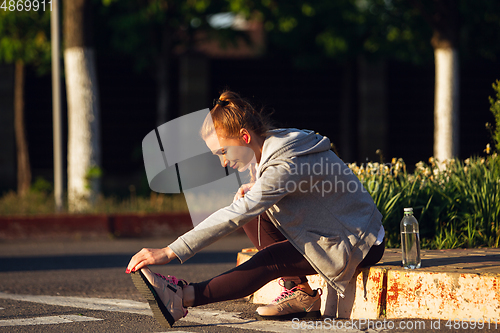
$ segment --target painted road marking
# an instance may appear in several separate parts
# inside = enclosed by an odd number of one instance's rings
[[[38,295],[13,294],[0,292],[0,299],[7,299],[21,301],[25,301],[60,306],[68,306],[93,310],[114,311],[147,315],[153,315],[147,303],[138,302],[129,300],[117,299],[93,298],[79,297],[52,296]]]
[[[92,310],[101,310],[105,311],[130,313],[153,316],[148,303],[119,299],[90,298],[80,297],[58,296],[30,295],[12,294],[0,292],[0,299],[5,299],[34,302],[39,303],[60,306],[67,306]],[[214,310],[204,310],[190,307],[188,316],[180,320],[205,325],[217,325],[225,327],[235,328],[277,333],[302,332],[307,330],[298,329],[293,327],[294,322],[288,321],[284,322],[251,320],[239,318],[239,313]],[[360,330],[352,328],[348,329],[335,329],[336,332],[362,333],[371,332],[375,332],[380,330]],[[314,329],[315,332],[331,332],[331,330],[319,329]]]
[[[34,325],[38,325],[57,324],[78,322],[87,321],[99,321],[103,319],[89,317],[77,315],[61,315],[59,316],[51,316],[28,318],[16,319],[0,320],[0,327],[5,326],[17,326]]]

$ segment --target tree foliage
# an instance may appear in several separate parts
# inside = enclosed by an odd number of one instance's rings
[[[492,86],[495,91],[496,95],[495,97],[489,97],[490,105],[490,111],[494,114],[495,123],[494,132],[493,130],[492,135],[495,145],[496,151],[500,153],[500,80],[497,80]]]
[[[41,71],[45,71],[49,69],[50,61],[50,10],[12,11],[0,9],[0,61],[8,63],[13,63],[18,60],[22,60],[26,64],[32,64]]]
[[[169,39],[168,44],[174,47],[180,44],[188,45],[193,42],[193,34],[195,30],[213,30],[208,23],[207,19],[210,14],[218,13],[224,10],[224,3],[205,0],[124,0],[102,0],[104,5],[103,14],[109,17],[108,27],[112,33],[110,40],[113,49],[132,55],[135,59],[137,68],[141,70],[151,65],[153,60],[163,57],[165,38]]]
[[[307,66],[313,63],[320,64],[324,61],[338,60],[343,61],[362,54],[368,57],[389,57],[407,61],[419,62],[428,60],[432,58],[432,50],[429,50],[428,43],[432,32],[426,25],[415,9],[403,1],[397,6],[392,3],[398,1],[370,0],[308,1],[300,0],[281,2],[274,0],[263,0],[259,4],[249,1],[243,0],[231,1],[231,10],[243,12],[250,16],[256,11],[261,13],[264,27],[268,34],[269,50],[276,54],[282,54],[286,50],[292,56],[297,64]]]
[[[443,16],[440,5],[442,1],[428,0],[338,0],[334,1],[314,0],[293,0],[289,1],[267,0],[258,1],[244,0],[229,0],[231,10],[244,13],[248,16],[255,15],[256,11],[260,12],[268,37],[270,51],[281,54],[286,50],[300,65],[334,59],[343,60],[362,54],[368,57],[383,57],[414,63],[433,62],[433,50],[430,43],[436,28],[430,22],[440,22],[439,15]],[[458,2],[459,20],[458,44],[462,53],[469,57],[481,57],[495,60],[500,50],[500,1],[451,0]]]
[[[431,40],[435,35],[436,31],[446,34],[448,38],[457,38],[451,42],[456,42],[461,54],[461,58],[469,59],[478,57],[496,61],[500,50],[500,1],[450,0],[357,0],[356,2],[370,3],[370,11],[378,13],[382,23],[386,21],[386,41],[382,40],[385,44],[391,43],[398,48],[392,51],[398,53],[407,48],[408,53],[423,51],[429,53]],[[450,33],[449,29],[456,30]]]
[[[488,1],[460,0],[461,28],[460,50],[465,58],[470,58],[479,57],[493,61],[498,61],[500,53],[500,1]]]

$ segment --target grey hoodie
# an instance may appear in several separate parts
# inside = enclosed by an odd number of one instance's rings
[[[266,211],[273,223],[328,283],[342,295],[360,263],[376,241],[382,218],[371,197],[353,173],[330,149],[329,139],[310,131],[293,129],[279,129],[270,131],[264,142],[255,185],[243,197],[232,204],[215,212],[190,231],[181,236],[169,246],[182,263],[203,248],[237,229]]]

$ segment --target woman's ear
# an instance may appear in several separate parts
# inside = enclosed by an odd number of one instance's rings
[[[246,144],[249,144],[251,140],[251,137],[249,132],[245,129],[241,129],[240,132],[241,137]]]

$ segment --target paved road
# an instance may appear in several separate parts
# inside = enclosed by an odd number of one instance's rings
[[[130,257],[143,247],[160,247],[170,243],[172,239],[137,239],[131,240],[77,240],[44,242],[24,241],[0,243],[0,332],[195,332],[289,332],[294,331],[379,332],[391,331],[404,332],[416,331],[427,332],[452,332],[471,331],[447,326],[445,321],[437,322],[416,320],[388,322],[332,321],[328,319],[318,322],[259,322],[254,320],[252,315],[257,306],[242,300],[218,303],[191,309],[187,317],[177,322],[172,330],[161,327],[151,316],[151,311],[133,285],[129,276],[123,273]],[[159,273],[173,275],[191,281],[202,281],[234,267],[237,253],[240,249],[252,245],[245,236],[239,234],[227,237],[206,249],[183,265],[176,263],[155,267]],[[475,332],[497,332],[499,327],[484,325]]]
[[[0,330],[12,331],[12,326],[3,325],[16,325],[15,332],[38,332],[50,327],[50,331],[58,332],[77,331],[110,332],[114,331],[133,332],[158,332],[164,330],[150,315],[148,307],[133,285],[130,278],[124,271],[131,256],[143,247],[161,247],[169,244],[173,239],[137,239],[133,240],[61,241],[43,241],[3,242],[0,246]],[[230,236],[208,248],[183,265],[176,263],[155,267],[158,272],[177,276],[190,281],[203,281],[235,266],[237,250],[252,245],[244,235]],[[143,309],[137,312],[126,308],[111,305],[101,309],[92,307],[81,300],[95,298],[109,300],[128,300],[141,303]],[[256,306],[247,302],[239,301],[218,305],[221,310],[233,307],[230,303],[239,304],[241,308],[252,314]],[[205,329],[199,329],[200,324],[184,320],[175,325],[185,331],[199,332]],[[40,296],[56,296],[50,302]],[[214,327],[211,331],[233,331],[224,328],[220,329]],[[81,297],[77,301],[69,297]],[[25,299],[18,299],[21,294]]]

